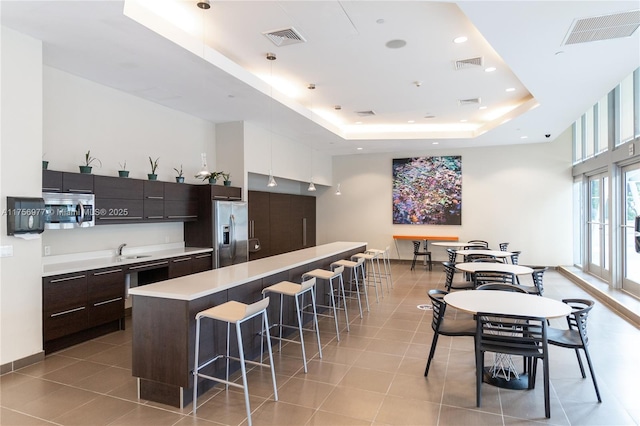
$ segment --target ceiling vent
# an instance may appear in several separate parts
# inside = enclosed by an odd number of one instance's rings
[[[640,25],[640,9],[631,11],[582,19],[576,19],[572,24],[562,45],[567,45],[619,38],[629,37],[637,30]]]
[[[361,117],[375,116],[377,114],[372,110],[368,110],[366,111],[357,111],[356,114]]]
[[[300,43],[305,43],[306,40],[295,28],[291,27],[282,29],[265,32],[261,33],[274,43],[277,47]]]
[[[483,57],[474,57],[476,58],[471,58],[460,60],[456,60],[454,64],[456,70],[471,68],[473,68],[482,67],[483,63]]]
[[[481,103],[481,98],[470,98],[468,99],[462,99],[458,100],[458,104],[459,106],[470,105],[477,105]]]

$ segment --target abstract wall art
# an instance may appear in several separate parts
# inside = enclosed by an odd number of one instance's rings
[[[462,179],[461,156],[436,156],[434,157],[421,157],[393,159],[393,186],[392,190],[393,208],[393,224],[461,225],[461,216],[462,208],[461,197]]]

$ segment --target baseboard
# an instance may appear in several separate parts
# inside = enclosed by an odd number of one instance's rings
[[[0,375],[2,375],[25,367],[36,363],[44,360],[45,356],[44,350],[38,353],[1,365],[0,366]]]

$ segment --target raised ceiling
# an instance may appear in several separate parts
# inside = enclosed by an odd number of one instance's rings
[[[334,156],[362,152],[404,152],[414,150],[542,142],[552,140],[640,64],[640,35],[633,27],[640,4],[636,1],[495,1],[440,2],[422,1],[212,1],[209,11],[196,8],[196,1],[150,0],[106,1],[5,1],[0,2],[2,24],[43,41],[45,64],[217,123],[245,120]],[[581,23],[603,23],[616,38],[590,36],[578,43],[566,43],[568,35]],[[278,37],[267,37],[265,33],[289,30],[283,44],[277,45]],[[277,61],[266,61],[268,51],[276,54]],[[466,43],[453,43],[458,36],[467,36]],[[307,90],[309,83],[315,83],[316,90]],[[611,30],[612,23],[623,25]]]

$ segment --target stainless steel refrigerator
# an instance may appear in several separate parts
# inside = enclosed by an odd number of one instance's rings
[[[214,252],[214,268],[218,268],[248,261],[248,214],[247,203],[242,201],[213,201],[213,230]]]

